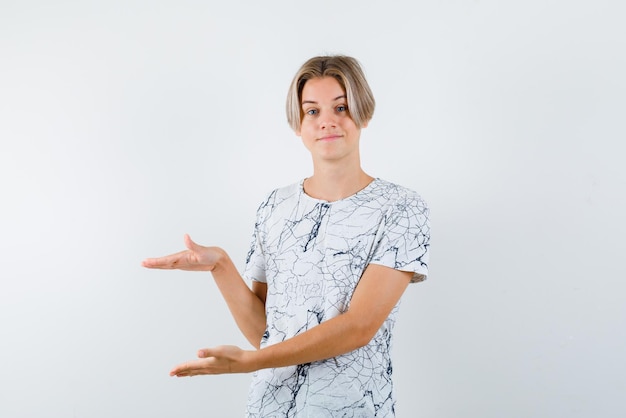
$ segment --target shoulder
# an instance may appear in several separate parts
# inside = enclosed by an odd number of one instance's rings
[[[260,206],[269,205],[273,205],[279,202],[285,201],[298,196],[299,192],[301,188],[302,181],[294,183],[288,185],[276,188],[267,193]]]
[[[288,185],[276,188],[265,194],[264,198],[259,205],[257,211],[257,215],[265,214],[273,212],[276,207],[284,204],[287,202],[296,200],[299,195],[302,181],[294,183]]]
[[[389,206],[399,208],[405,208],[409,207],[417,209],[420,212],[424,213],[428,212],[428,205],[425,200],[417,191],[383,179],[376,178],[372,192],[377,196],[387,201]]]

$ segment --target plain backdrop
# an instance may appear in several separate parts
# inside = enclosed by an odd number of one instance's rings
[[[623,164],[626,135],[626,7],[622,1],[491,1],[189,1],[20,1],[0,0],[0,417],[7,418],[243,417],[250,375],[234,375],[178,379],[167,376],[172,366],[195,357],[196,349],[225,343],[251,348],[239,333],[209,273],[144,270],[141,259],[182,250],[184,232],[202,244],[223,246],[242,269],[250,241],[256,208],[267,191],[311,175],[310,156],[286,123],[284,103],[289,82],[300,65],[313,54],[340,53],[353,55],[362,63],[378,103],[374,118],[362,135],[362,164],[368,173],[419,191],[432,208],[431,274],[426,282],[410,286],[403,298],[394,350],[398,418],[626,417],[626,269],[624,259],[626,228],[626,171]]]

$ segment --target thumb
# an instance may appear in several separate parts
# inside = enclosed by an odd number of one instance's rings
[[[212,357],[213,355],[213,350],[212,350],[209,348],[206,348],[198,350],[197,355],[198,358],[203,358]]]
[[[199,245],[192,240],[189,235],[190,234],[185,234],[184,237],[185,246],[190,250],[194,252],[198,251]]]

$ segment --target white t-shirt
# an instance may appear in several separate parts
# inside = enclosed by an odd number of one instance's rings
[[[329,202],[313,198],[304,193],[303,181],[273,191],[258,208],[253,241],[246,263],[244,278],[268,283],[266,304],[267,326],[260,348],[284,341],[348,310],[352,294],[368,264],[372,263],[414,273],[412,282],[422,281],[427,277],[430,235],[427,204],[416,192],[377,178],[362,190],[345,199]],[[254,373],[248,399],[247,417],[393,417],[395,402],[391,377],[392,369],[390,354],[392,331],[398,309],[398,303],[368,345],[335,358],[295,366],[260,370]]]

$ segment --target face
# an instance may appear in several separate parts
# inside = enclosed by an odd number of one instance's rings
[[[312,154],[314,161],[339,161],[359,158],[359,140],[361,131],[351,118],[348,110],[346,93],[336,79],[331,77],[309,79],[305,84],[302,91],[302,104],[303,116],[300,129],[296,134],[302,138],[303,143]]]

